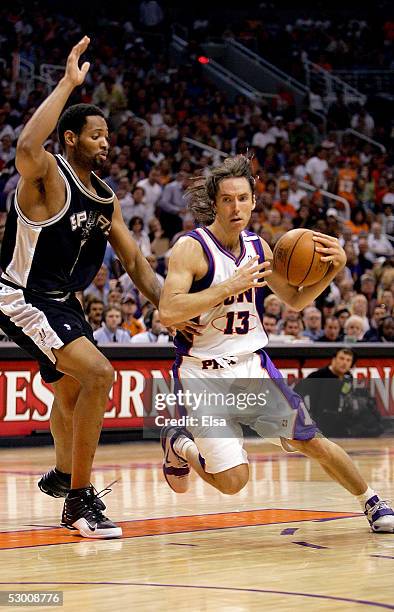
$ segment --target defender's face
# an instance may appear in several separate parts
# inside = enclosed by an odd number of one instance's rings
[[[248,224],[255,204],[253,196],[248,180],[242,177],[224,179],[220,182],[218,191],[215,202],[216,206],[216,219],[226,229],[231,232],[241,232]]]
[[[106,161],[109,149],[108,132],[108,127],[104,118],[100,116],[87,116],[85,124],[80,134],[77,138],[75,144],[75,153],[78,158],[84,158],[91,165],[93,169],[98,169],[102,167]]]

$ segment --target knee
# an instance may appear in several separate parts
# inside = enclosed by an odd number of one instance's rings
[[[85,383],[91,385],[96,389],[99,387],[107,389],[109,391],[114,381],[114,369],[108,360],[105,360],[98,362],[92,367],[90,367],[87,374]]]
[[[248,470],[243,470],[239,472],[224,474],[217,483],[219,490],[224,494],[229,495],[233,495],[237,494],[240,490],[244,488],[248,481]]]

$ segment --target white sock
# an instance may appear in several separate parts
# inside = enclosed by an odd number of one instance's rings
[[[367,490],[362,494],[357,496],[355,496],[359,502],[363,511],[365,510],[365,503],[372,497],[377,494],[372,488],[368,486]]]
[[[174,451],[181,457],[186,460],[186,455],[187,451],[191,446],[195,445],[194,441],[187,437],[188,436],[180,435],[174,443],[173,446]]]

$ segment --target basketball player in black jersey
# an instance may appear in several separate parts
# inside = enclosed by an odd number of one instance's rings
[[[79,531],[82,536],[93,538],[120,537],[123,531],[103,514],[105,507],[90,484],[92,465],[101,429],[108,396],[113,380],[113,367],[95,346],[92,333],[75,293],[84,290],[91,282],[101,265],[107,240],[111,243],[124,268],[142,293],[157,306],[160,290],[155,274],[132,238],[122,218],[120,206],[113,192],[94,172],[104,164],[108,153],[108,130],[106,120],[98,107],[82,104],[69,107],[60,118],[57,131],[65,156],[55,156],[45,151],[43,144],[55,128],[62,110],[75,87],[83,83],[89,68],[88,61],[79,66],[79,59],[90,43],[86,36],[70,51],[64,76],[50,95],[36,111],[21,133],[17,145],[16,166],[21,176],[7,222],[1,255],[0,302],[0,325],[8,336],[38,360],[43,379],[53,385],[55,399],[51,415],[51,428],[56,448],[56,468],[43,476],[39,483],[41,490],[55,497],[66,496],[61,525]]]

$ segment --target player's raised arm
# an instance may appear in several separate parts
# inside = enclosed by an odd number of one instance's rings
[[[287,283],[287,281],[274,270],[268,281],[269,288],[282,300],[287,304],[297,310],[300,311],[313,302],[324,290],[331,282],[346,264],[346,255],[336,238],[316,232],[314,232],[314,240],[317,242],[316,251],[320,253],[322,261],[331,262],[329,269],[323,278],[313,285],[300,289]],[[273,258],[272,250],[266,242],[262,240],[265,258],[272,260]]]
[[[259,264],[257,256],[238,269],[232,278],[216,285],[195,293],[189,293],[191,287],[194,280],[200,280],[207,272],[207,265],[201,245],[191,237],[176,243],[170,257],[168,273],[162,292],[160,303],[160,320],[164,325],[169,326],[175,325],[179,322],[191,319],[199,315],[222,302],[228,297],[239,294],[257,285],[264,287],[267,283],[264,279],[271,274],[269,261]]]
[[[89,63],[85,61],[80,69],[79,64],[80,57],[88,47],[90,40],[86,35],[71,51],[68,57],[65,73],[54,90],[35,112],[22,131],[18,140],[16,155],[16,167],[22,178],[34,180],[46,177],[51,161],[56,166],[52,156],[45,151],[43,144],[55,128],[61,112],[69,97],[75,87],[82,84],[89,69]]]

